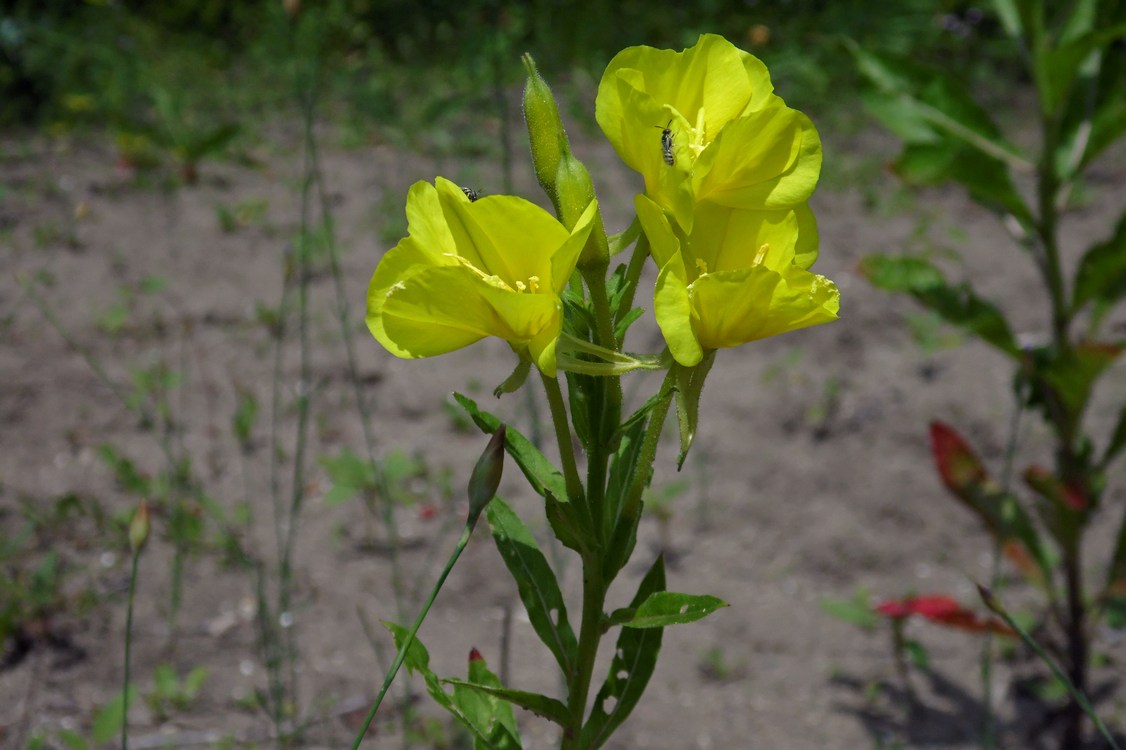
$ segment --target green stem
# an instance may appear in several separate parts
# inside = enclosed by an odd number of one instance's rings
[[[984,750],[994,750],[997,746],[997,731],[991,686],[992,679],[994,632],[987,629],[983,641],[981,660],[981,673],[983,692],[982,702],[984,715],[982,745]],[[1008,494],[1011,487],[1012,472],[1019,439],[1021,421],[1024,409],[1024,403],[1020,398],[1016,398],[1014,412],[1011,420],[1001,479],[1001,489],[1004,494]],[[997,591],[1002,582],[1002,553],[1000,537],[996,536],[993,543],[990,582],[990,591]]]
[[[979,592],[986,606],[1000,617],[1011,628],[1015,631],[1026,645],[1047,665],[1057,680],[1066,687],[1075,703],[1092,721],[1112,750],[1121,750],[1085,695],[1084,691],[1079,688],[1060,667],[1029,634],[1026,630],[1015,621],[992,592],[978,584]]]
[[[540,373],[547,397],[558,444],[568,494],[571,502],[582,502],[584,497],[583,487],[577,467],[569,427],[569,422],[563,396],[557,379]]]
[[[128,750],[127,733],[128,720],[130,664],[134,600],[136,584],[138,573],[140,550],[135,550],[132,555],[131,571],[128,595],[127,612],[124,647],[124,667],[123,671],[121,745],[122,750]]]
[[[410,647],[413,643],[418,630],[428,613],[445,581],[467,544],[477,520],[477,516],[468,520],[446,565],[439,576],[427,599],[397,653],[384,680],[380,690],[352,746],[352,750],[357,750],[370,726],[387,692],[403,662]]]
[[[1068,331],[1070,322],[1057,236],[1058,214],[1057,200],[1060,187],[1060,181],[1056,168],[1055,154],[1059,138],[1059,127],[1055,118],[1046,118],[1042,124],[1042,148],[1038,184],[1038,198],[1039,220],[1037,224],[1037,231],[1043,252],[1041,269],[1051,303],[1053,340],[1060,352],[1069,344]]]
[[[602,576],[601,559],[583,559],[583,607],[578,646],[578,654],[575,674],[568,676],[568,699],[569,719],[568,726],[564,728],[564,734],[561,750],[580,750],[582,746],[582,730],[598,647],[603,633],[603,613],[607,588]]]

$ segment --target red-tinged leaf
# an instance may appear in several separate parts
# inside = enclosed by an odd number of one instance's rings
[[[1057,400],[1074,415],[1081,414],[1088,402],[1095,383],[1126,349],[1122,343],[1086,341],[1054,355],[1042,370],[1046,400],[1052,401]]]
[[[940,476],[948,489],[982,520],[992,535],[1000,541],[1007,556],[1030,581],[1039,586],[1047,584],[1050,563],[1031,518],[1015,499],[990,478],[983,464],[966,442],[953,428],[939,420],[931,423],[932,450]]]
[[[980,488],[991,480],[983,464],[964,439],[949,425],[937,420],[931,423],[930,430],[932,451],[937,468],[943,482],[952,492],[961,497],[965,497],[969,493]]]
[[[1021,573],[1027,579],[1037,585],[1042,586],[1046,585],[1046,579],[1043,566],[1038,563],[1036,558],[1024,543],[1017,539],[1011,538],[1002,542],[1001,547],[1002,555],[1012,563]]]
[[[1026,483],[1040,496],[1062,507],[1075,511],[1084,511],[1088,506],[1088,501],[1084,492],[1080,489],[1064,483],[1049,470],[1041,466],[1035,465],[1028,468],[1023,475]]]
[[[916,615],[942,626],[978,633],[990,632],[1011,637],[1016,635],[1007,625],[993,618],[983,618],[948,595],[936,594],[911,597],[900,600],[886,601],[875,607],[876,612],[892,619],[899,620]]]

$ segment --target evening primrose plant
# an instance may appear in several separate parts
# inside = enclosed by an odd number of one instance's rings
[[[812,123],[775,94],[763,63],[717,36],[703,35],[695,46],[681,52],[633,46],[613,58],[599,86],[596,111],[602,129],[624,162],[644,176],[645,192],[635,198],[637,217],[619,234],[607,235],[590,173],[571,151],[553,95],[528,55],[524,107],[535,173],[554,209],[554,216],[519,196],[479,195],[440,177],[413,185],[407,199],[408,235],[377,265],[367,294],[367,323],[374,337],[393,355],[407,359],[436,356],[493,336],[508,343],[514,355],[514,373],[495,390],[497,396],[528,386],[533,369],[546,394],[557,443],[558,467],[519,432],[462,395],[455,397],[479,428],[492,435],[497,456],[486,451],[470,484],[470,512],[464,535],[438,583],[444,580],[480,514],[486,515],[499,552],[514,579],[529,620],[561,672],[562,695],[541,695],[501,684],[476,650],[470,653],[468,679],[439,679],[415,635],[426,609],[410,630],[389,624],[399,646],[398,658],[384,681],[383,694],[401,663],[424,677],[429,693],[469,729],[478,748],[521,748],[512,705],[531,711],[558,725],[563,749],[600,748],[633,711],[653,674],[664,627],[695,621],[726,605],[716,597],[668,592],[662,556],[652,560],[628,606],[607,612],[607,593],[633,554],[645,493],[652,477],[659,438],[671,406],[676,403],[682,464],[697,429],[698,404],[705,379],[721,349],[836,319],[840,300],[834,283],[809,271],[817,256],[817,229],[807,203],[820,173],[821,145]],[[578,622],[574,624],[553,568],[520,517],[500,499],[492,499],[502,454],[512,458],[543,502],[547,522],[559,542],[580,558],[583,590]],[[652,307],[666,344],[662,352],[630,353],[625,347],[628,330],[646,311],[634,306],[639,280],[651,257],[659,272]],[[624,414],[622,379],[637,370],[664,370],[662,385],[635,411]],[[601,642],[613,629],[616,643],[606,676],[596,685],[595,665]]]

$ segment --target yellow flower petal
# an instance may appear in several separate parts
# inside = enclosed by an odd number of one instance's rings
[[[393,346],[410,358],[433,356],[449,352],[491,335],[507,340],[517,349],[524,347],[544,331],[556,338],[561,328],[561,305],[555,295],[514,293],[494,286],[463,267],[439,267],[423,270],[390,291],[383,306],[383,327]]]
[[[733,271],[706,275],[696,280],[690,290],[692,313],[696,320],[695,331],[702,347],[709,349],[725,348],[837,319],[839,310],[839,293],[832,281],[794,266],[783,273],[760,266]]]
[[[817,131],[806,116],[793,109],[779,107],[754,113],[730,123],[702,154],[696,164],[695,197],[697,201],[709,200],[736,208],[773,208],[792,207],[807,200],[816,186],[821,169],[822,149]]]
[[[695,366],[703,359],[703,350],[694,328],[692,305],[683,265],[678,258],[671,261],[661,269],[655,288],[654,303],[654,314],[670,352],[675,360],[680,364],[688,367]]]

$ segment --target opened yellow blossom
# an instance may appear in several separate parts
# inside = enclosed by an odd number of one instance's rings
[[[383,257],[369,283],[366,323],[376,339],[394,355],[405,358],[427,357],[454,351],[490,335],[506,340],[518,355],[535,363],[542,372],[552,377],[556,372],[556,344],[562,328],[561,294],[569,280],[592,227],[596,207],[593,201],[570,232],[545,210],[523,199],[511,196],[489,196],[471,202],[459,186],[440,177],[433,185],[420,181],[410,188],[406,209],[409,235]]]
[[[654,296],[654,313],[673,358],[684,367],[699,365],[705,353],[837,319],[840,295],[833,281],[808,271],[817,256],[817,230],[812,214],[804,204],[794,209],[758,210],[735,209],[709,202],[696,205],[692,232],[688,235],[673,225],[665,211],[647,196],[639,195],[634,199],[638,215],[660,270]]]
[[[810,120],[775,96],[765,64],[719,36],[704,34],[694,47],[678,52],[642,46],[627,48],[612,59],[600,82],[596,105],[596,119],[624,162],[644,176],[646,194],[664,208],[689,232],[694,219],[693,204],[705,200],[733,208],[754,209],[794,208],[808,199],[816,184],[821,166],[821,142]]]

